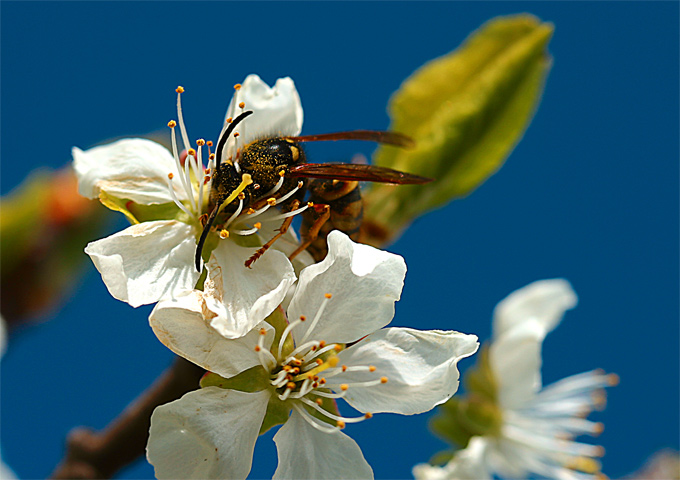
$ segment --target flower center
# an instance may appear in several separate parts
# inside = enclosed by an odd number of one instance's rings
[[[345,417],[337,415],[323,406],[326,399],[336,399],[344,397],[350,388],[364,388],[386,383],[388,379],[384,376],[369,381],[349,383],[338,383],[333,381],[333,377],[348,371],[376,372],[376,366],[353,365],[355,366],[340,365],[340,359],[337,355],[344,349],[344,345],[334,344],[327,345],[324,340],[307,340],[322,316],[324,310],[333,296],[328,292],[308,329],[289,353],[284,352],[284,346],[289,335],[293,338],[293,330],[307,321],[305,316],[290,322],[283,332],[276,349],[269,350],[263,345],[267,330],[261,328],[258,344],[255,349],[264,368],[270,372],[270,384],[274,393],[281,402],[291,402],[291,406],[313,427],[321,431],[330,433],[342,428],[348,423],[356,423],[372,417],[372,413],[367,413],[360,417]]]

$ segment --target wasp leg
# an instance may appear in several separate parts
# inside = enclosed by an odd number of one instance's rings
[[[252,264],[259,258],[282,236],[286,233],[291,224],[293,220],[294,216],[288,216],[284,221],[279,229],[277,234],[260,248],[245,262],[245,266],[252,269]],[[295,200],[291,202],[290,211],[296,210],[299,206],[300,202],[299,200]]]
[[[294,258],[308,247],[312,243],[316,240],[321,229],[330,218],[331,210],[330,205],[326,204],[315,204],[313,208],[319,216],[314,221],[314,222],[305,235],[305,239],[300,245],[289,257],[290,261]]]

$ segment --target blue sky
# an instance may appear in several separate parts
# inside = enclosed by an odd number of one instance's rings
[[[492,307],[512,291],[540,278],[564,277],[571,281],[581,301],[544,345],[544,382],[598,367],[620,374],[621,385],[610,391],[608,410],[593,417],[607,426],[599,441],[607,450],[603,471],[614,478],[636,469],[654,451],[667,446],[678,448],[678,3],[672,2],[508,2],[235,3],[129,2],[2,2],[1,193],[8,193],[36,166],[64,166],[74,145],[84,148],[113,137],[139,135],[160,129],[174,116],[175,86],[185,86],[185,117],[192,131],[208,138],[217,134],[234,85],[253,71],[270,83],[285,75],[296,81],[306,113],[303,134],[387,127],[386,102],[402,80],[423,63],[453,49],[474,29],[494,16],[528,11],[557,27],[550,48],[554,63],[541,106],[525,136],[501,170],[470,196],[420,218],[390,250],[405,257],[409,270],[394,325],[453,329],[489,338]],[[134,309],[110,297],[94,268],[90,268],[74,296],[51,321],[15,334],[1,366],[2,455],[22,478],[44,478],[60,460],[65,433],[76,424],[102,428],[170,363],[172,356],[153,336],[146,320],[150,307]],[[411,465],[426,460],[444,445],[426,431],[427,415],[411,417],[381,415],[346,430],[362,447],[378,478],[409,478]],[[345,161],[358,151],[370,154],[372,145],[348,142],[312,146],[308,151],[315,161]],[[252,477],[271,476],[277,458],[270,438],[259,441]],[[151,478],[152,468],[143,462],[121,473],[124,478]]]

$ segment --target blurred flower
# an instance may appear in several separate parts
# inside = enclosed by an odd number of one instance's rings
[[[124,213],[133,225],[120,232],[89,244],[85,250],[90,255],[111,294],[135,307],[176,296],[179,292],[194,289],[200,275],[194,261],[197,240],[203,229],[205,216],[211,207],[209,196],[215,164],[215,154],[210,152],[211,143],[199,138],[193,148],[184,124],[180,98],[184,88],[178,87],[177,107],[179,120],[168,123],[172,130],[172,154],[158,143],[143,139],[126,139],[85,151],[73,148],[74,164],[78,176],[80,193],[89,198],[97,198],[110,209]],[[254,252],[253,248],[263,244],[258,231],[272,231],[280,227],[281,217],[276,215],[246,214],[239,208],[225,223],[221,236],[213,235],[206,244],[206,253],[214,248],[207,265],[209,283],[221,284],[223,267],[230,272],[230,281],[240,288],[221,290],[229,317],[250,317],[261,321],[280,303],[287,288],[294,280],[293,266],[282,251],[270,251],[249,270],[242,265]],[[255,75],[249,75],[242,85],[237,85],[218,144],[225,147],[216,149],[221,157],[235,155],[238,144],[275,131],[288,135],[299,135],[302,122],[302,111],[299,97],[290,78],[279,79],[272,89]],[[235,129],[241,135],[225,137],[235,111],[243,111],[245,104],[255,113]],[[252,181],[244,174],[243,181],[224,204],[237,200],[241,191]],[[175,129],[178,122],[186,154],[178,152]],[[258,299],[272,297],[273,301],[257,306]],[[297,243],[294,233],[289,230],[287,242]],[[277,248],[286,249],[283,241]],[[205,168],[203,158],[209,158]]]
[[[328,235],[329,253],[325,260],[302,271],[287,312],[288,324],[279,309],[256,329],[236,340],[225,339],[204,319],[198,301],[188,299],[182,304],[160,303],[152,313],[149,321],[159,339],[171,350],[210,371],[202,383],[203,388],[154,410],[147,453],[158,478],[246,478],[251,467],[256,436],[277,424],[286,424],[274,435],[280,461],[273,478],[372,478],[372,471],[355,442],[339,430],[349,423],[359,422],[378,412],[420,414],[449,399],[457,389],[459,374],[456,365],[459,360],[477,351],[477,337],[450,331],[421,331],[404,328],[384,328],[394,316],[394,302],[400,298],[406,267],[401,257],[353,242],[345,235],[335,230]],[[365,415],[357,417],[340,416],[334,400],[341,398]]]
[[[413,469],[417,480],[450,479],[492,479],[494,474],[506,478],[525,478],[530,474],[559,479],[592,479],[601,477],[600,464],[595,458],[604,455],[602,447],[573,441],[574,437],[585,434],[596,435],[602,431],[602,424],[585,419],[592,409],[604,406],[604,387],[615,385],[619,378],[596,370],[569,377],[541,389],[541,348],[544,337],[560,323],[565,311],[576,306],[577,298],[569,283],[561,279],[536,282],[511,294],[495,308],[493,330],[494,340],[482,354],[477,370],[466,374],[465,381],[469,391],[469,398],[456,398],[442,406],[439,417],[434,419],[432,428],[447,439],[464,447],[443,467],[419,465]]]

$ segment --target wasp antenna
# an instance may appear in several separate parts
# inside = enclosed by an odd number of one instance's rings
[[[201,272],[201,257],[204,244],[207,238],[209,232],[217,216],[219,209],[219,204],[213,210],[210,215],[203,230],[200,238],[197,244],[195,256],[195,260],[196,268],[199,273]]]
[[[238,116],[232,121],[224,132],[224,134],[220,136],[216,150],[215,156],[216,160],[216,164],[215,169],[220,166],[221,161],[222,157],[222,152],[228,138],[238,124],[248,116],[254,112],[252,111],[245,111]]]

